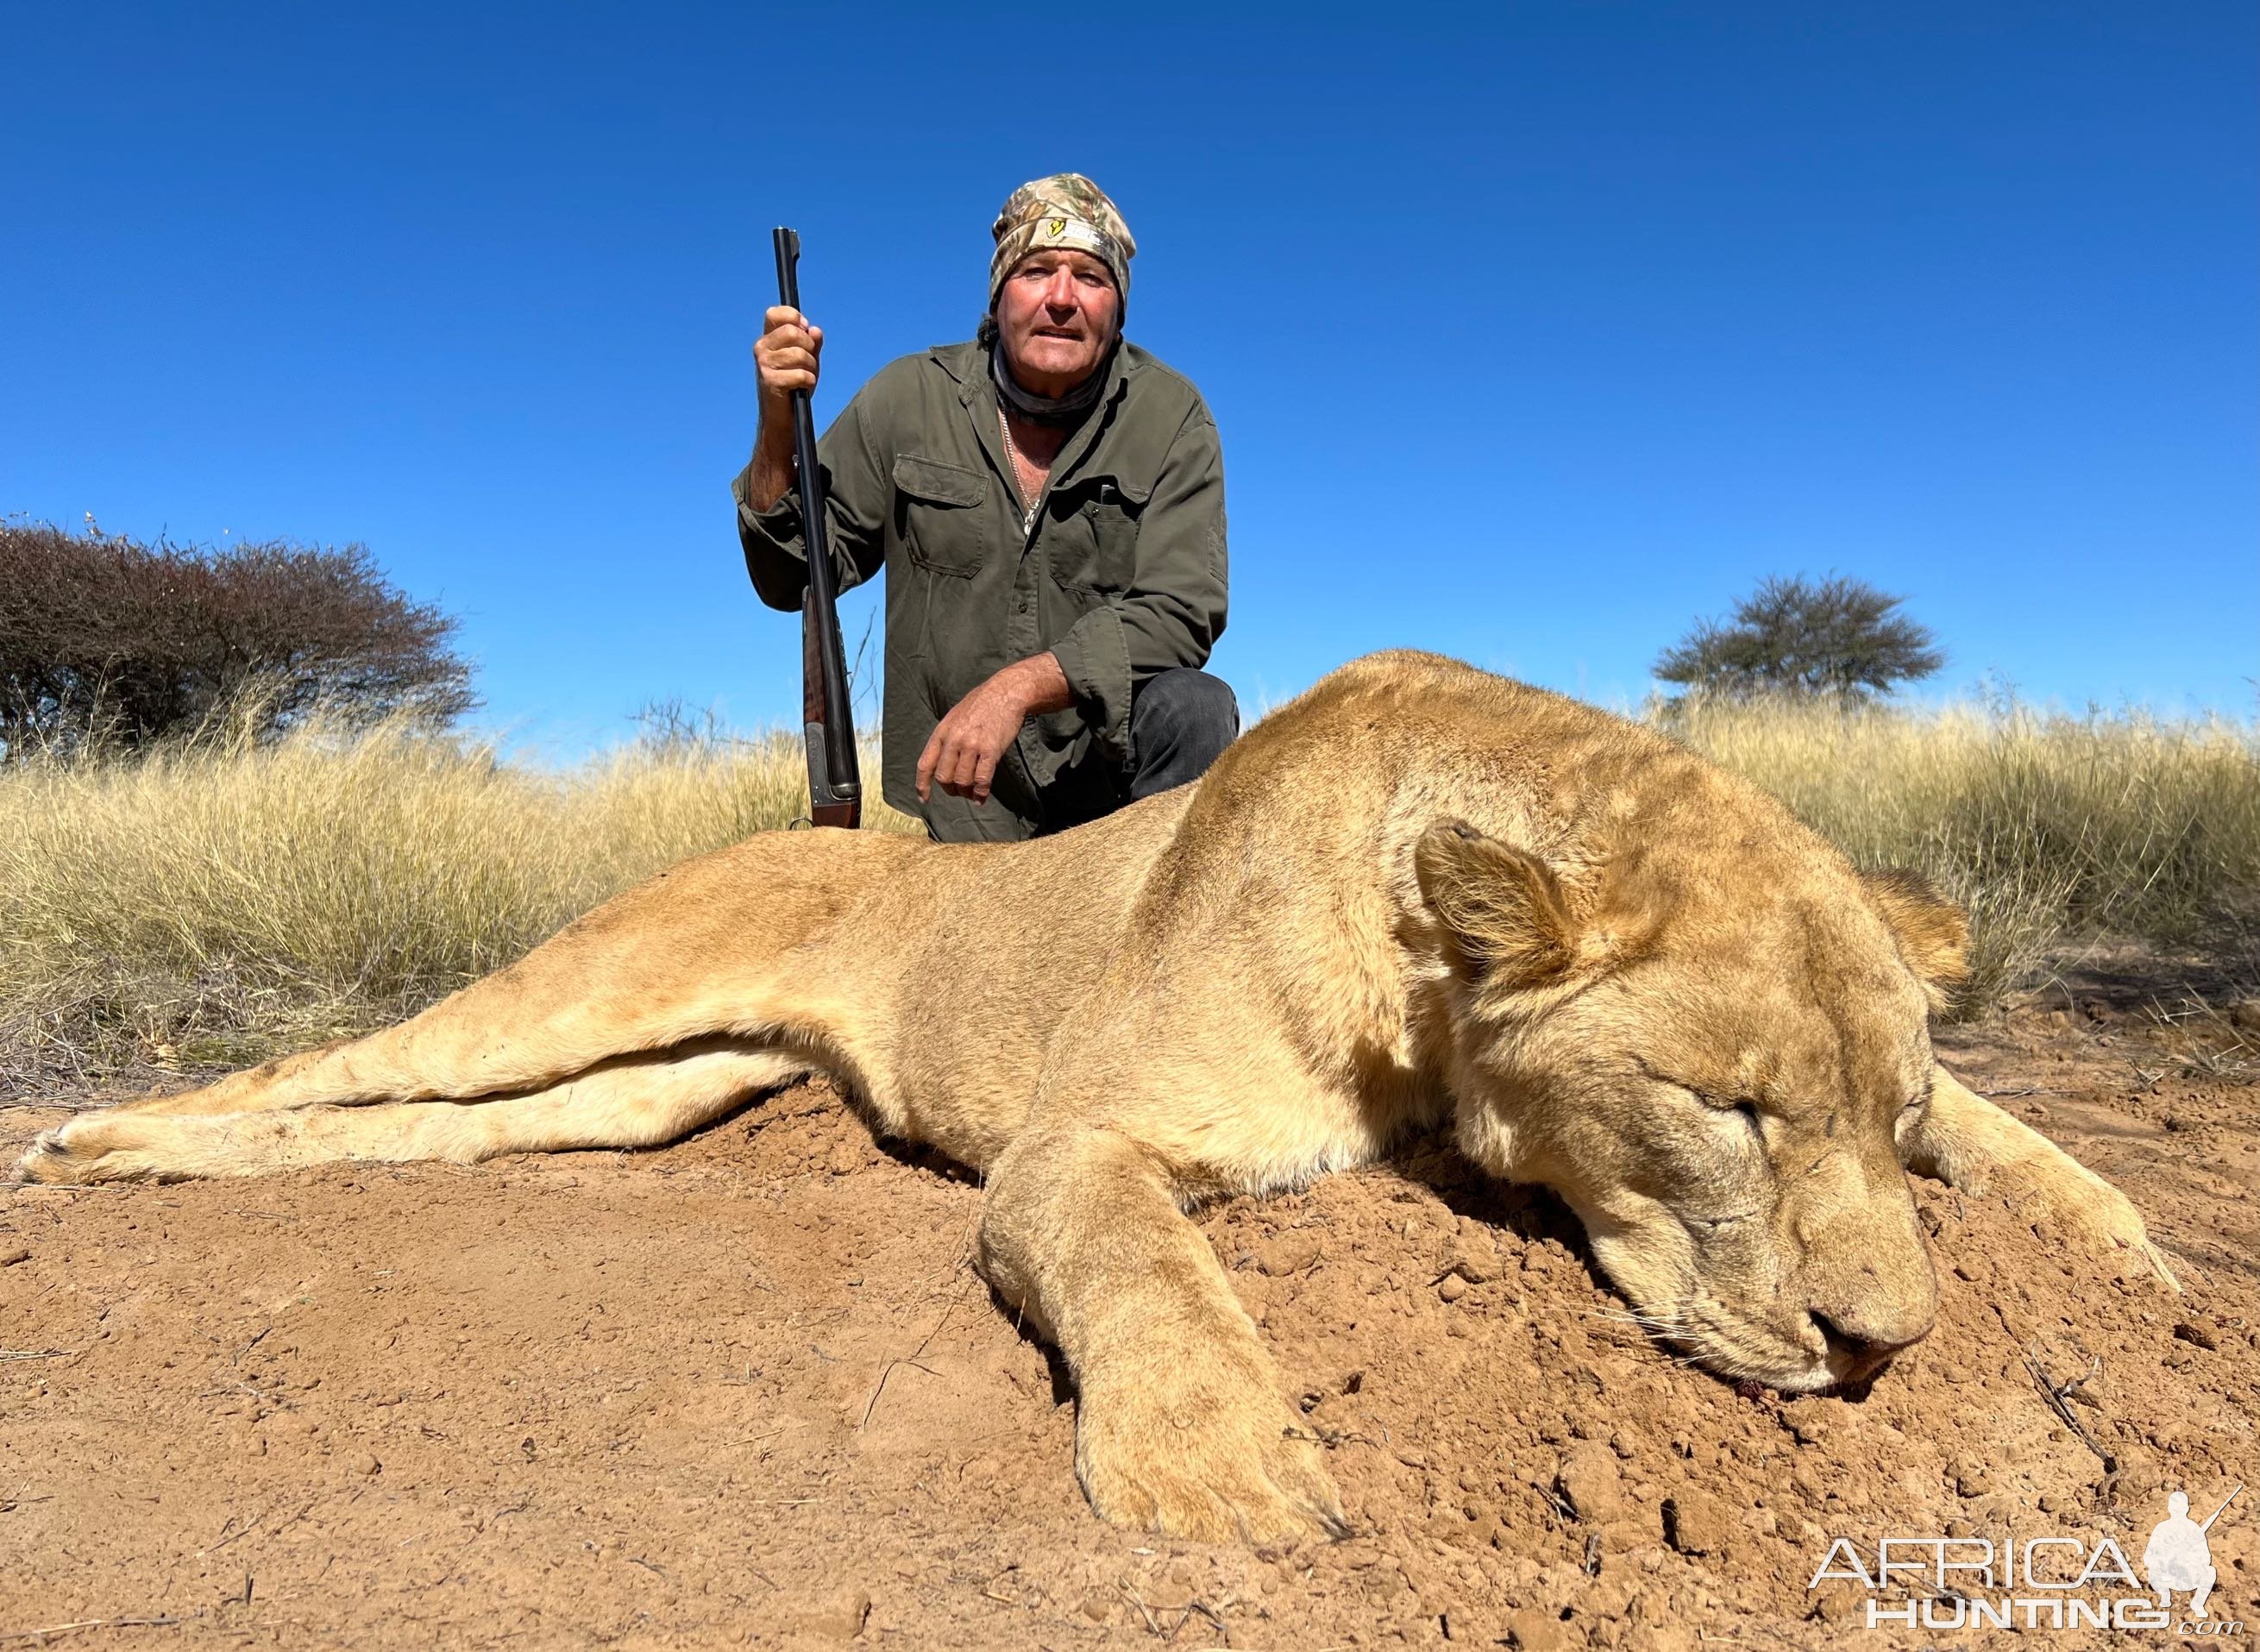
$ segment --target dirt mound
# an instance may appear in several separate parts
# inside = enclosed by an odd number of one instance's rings
[[[1017,1334],[969,1269],[980,1190],[945,1164],[886,1154],[820,1086],[796,1090],[674,1150],[514,1160],[478,1169],[338,1168],[253,1182],[0,1196],[0,1636],[96,1620],[104,1648],[228,1644],[1010,1647],[1657,1646],[1968,1643],[1970,1632],[1866,1630],[1859,1584],[1807,1584],[1841,1536],[1872,1567],[1881,1535],[2113,1538],[2135,1564],[2170,1489],[2186,1489],[2199,1519],[2239,1480],[2260,1482],[2259,1125],[2251,1089],[2206,1077],[2147,1078],[2079,1026],[2035,1025],[2028,1036],[1962,1040],[1961,1067],[2128,1190],[2184,1270],[2184,1298],[2112,1282],[2002,1204],[1920,1184],[1943,1291],[1939,1329],[1860,1398],[1752,1395],[1678,1364],[1632,1327],[1552,1199],[1481,1182],[1437,1142],[1298,1196],[1219,1206],[1203,1225],[1330,1455],[1359,1536],[1278,1555],[1168,1543],[1098,1525],[1071,1478],[1072,1400],[1041,1348]],[[2216,1619],[2254,1619],[2259,1484],[2212,1528]],[[54,1114],[0,1112],[0,1144],[11,1148]],[[2050,1645],[2117,1641],[2117,1632],[2064,1631]]]

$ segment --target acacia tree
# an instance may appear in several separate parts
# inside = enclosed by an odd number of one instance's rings
[[[1701,620],[1676,645],[1662,652],[1652,669],[1656,678],[1702,693],[1744,698],[1772,694],[1861,703],[1939,671],[1946,659],[1929,629],[1896,611],[1902,601],[1856,579],[1835,575],[1817,583],[1800,576],[1768,578],[1736,605],[1728,621]]]
[[[123,536],[72,534],[46,524],[0,523],[0,747],[11,758],[37,748],[73,751],[97,734],[128,747],[201,723],[224,711],[249,707],[258,734],[278,733],[319,704],[352,722],[401,712],[440,724],[475,706],[468,666],[451,649],[457,622],[433,605],[413,602],[387,582],[364,547],[311,547],[276,542],[216,548],[139,543]]]

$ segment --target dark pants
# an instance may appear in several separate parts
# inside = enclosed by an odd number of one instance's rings
[[[930,836],[940,841],[1008,840],[1055,833],[1104,817],[1128,803],[1198,780],[1239,732],[1238,710],[1231,688],[1220,679],[1198,669],[1180,668],[1162,671],[1134,688],[1130,723],[1132,762],[1125,769],[1094,751],[1028,801],[1024,789],[1016,796],[1000,769],[998,795],[984,807],[971,809],[936,790],[926,812]],[[1017,769],[1017,757],[1008,752],[1005,763]]]
[[[1037,836],[1048,836],[1116,812],[1125,805],[1200,779],[1241,730],[1241,709],[1226,681],[1185,666],[1158,672],[1130,690],[1130,766],[1124,769],[1095,752],[1044,788]]]
[[[1136,800],[1198,779],[1238,733],[1240,722],[1235,697],[1227,683],[1203,670],[1182,668],[1162,671],[1134,690],[1131,730],[1134,760],[1123,801]]]
[[[1133,762],[1126,770],[1097,757],[1062,776],[1042,793],[1042,833],[1048,834],[1103,817],[1131,802],[1198,780],[1239,733],[1239,715],[1234,691],[1219,678],[1196,669],[1180,668],[1162,671],[1134,689],[1130,726]]]

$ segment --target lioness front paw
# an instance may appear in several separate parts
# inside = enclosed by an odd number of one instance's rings
[[[2149,1238],[2143,1219],[2130,1200],[2110,1183],[2064,1155],[2029,1167],[2027,1174],[2005,1176],[2001,1189],[2021,1219],[2049,1224],[2068,1240],[2110,1265],[2119,1277],[2150,1278],[2178,1293],[2179,1283],[2163,1256]]]
[[[1096,1513],[1112,1522],[1193,1541],[1262,1545],[1346,1536],[1349,1531],[1317,1438],[1281,1400],[1261,1384],[1224,1380],[1218,1375],[1149,1369],[1135,1376],[1085,1384],[1077,1423],[1077,1476]]]

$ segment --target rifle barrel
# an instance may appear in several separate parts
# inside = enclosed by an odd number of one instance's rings
[[[2211,1526],[2226,1509],[2228,1505],[2243,1488],[2240,1482],[2215,1510],[2200,1526],[2200,1531],[2208,1531]]]

